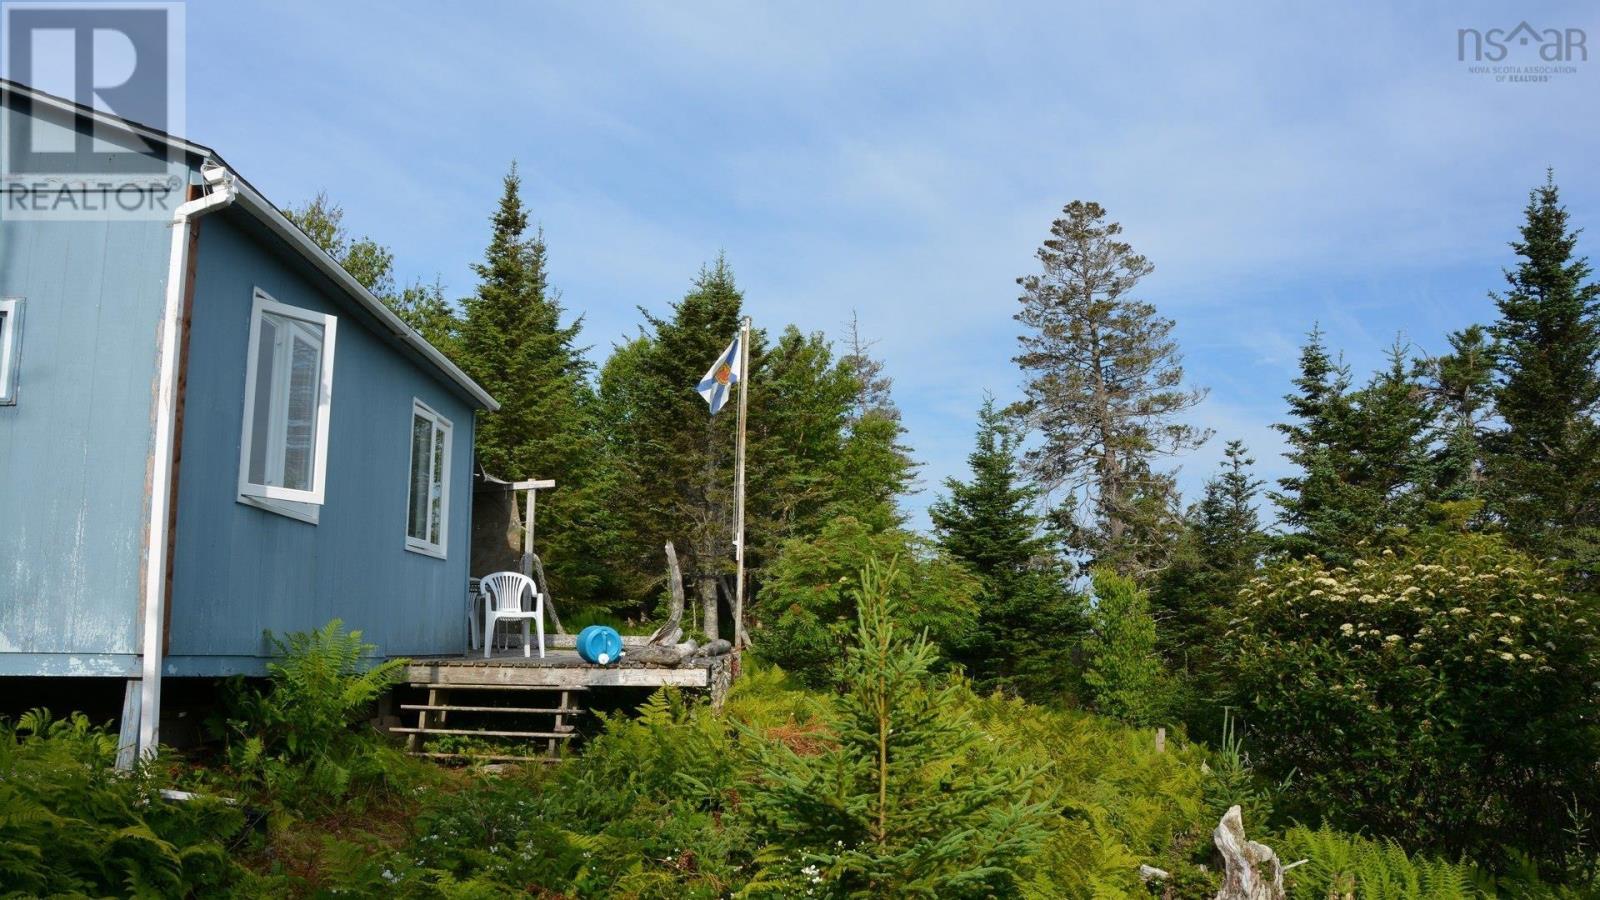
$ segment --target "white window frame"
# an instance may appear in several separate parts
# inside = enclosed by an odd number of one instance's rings
[[[449,521],[453,431],[453,423],[419,399],[414,399],[406,430],[408,448],[407,485],[404,523],[405,545],[407,550],[442,559],[447,558]],[[416,460],[414,435],[418,417],[431,422],[428,469],[430,476],[434,469],[432,452],[437,443],[437,432],[443,431],[443,461],[441,465],[439,534],[437,544],[410,534],[410,519],[414,498],[412,494],[415,484],[413,477]]]
[[[250,324],[238,482],[240,501],[315,523],[316,509],[325,502],[326,475],[337,324],[336,317],[278,302],[260,288],[255,288]],[[322,370],[320,375],[311,489],[303,490],[252,483],[249,479],[249,463],[252,455],[253,425],[255,409],[260,331],[263,313],[322,327]],[[276,370],[288,375],[288,366],[279,366]]]
[[[16,403],[20,348],[22,301],[16,298],[0,299],[0,340],[0,406],[12,405]]]

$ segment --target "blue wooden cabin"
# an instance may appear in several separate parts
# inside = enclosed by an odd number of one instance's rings
[[[0,82],[5,126],[67,128],[160,160],[176,194],[161,216],[95,216],[45,209],[10,185],[0,207],[0,676],[108,677],[128,680],[123,727],[138,721],[141,749],[155,746],[161,678],[261,674],[271,651],[263,633],[313,629],[339,617],[387,656],[455,655],[465,644],[475,414],[496,402],[327,256],[213,151],[9,82]],[[89,171],[116,171],[118,155],[81,159]]]

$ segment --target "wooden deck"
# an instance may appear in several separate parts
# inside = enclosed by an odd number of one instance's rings
[[[545,656],[523,657],[519,640],[511,649],[494,651],[487,659],[480,652],[463,656],[411,658],[403,679],[414,689],[426,689],[426,702],[401,703],[401,715],[416,714],[415,727],[392,723],[389,730],[406,736],[407,749],[424,756],[482,761],[556,761],[565,754],[561,748],[578,735],[571,719],[588,713],[582,698],[596,688],[631,688],[652,690],[668,685],[708,693],[714,705],[720,705],[733,679],[733,657],[723,655],[672,668],[623,659],[606,667],[582,661],[571,635],[550,636]],[[438,753],[429,739],[436,736],[464,736],[495,740],[514,739],[546,745],[544,756],[529,755],[530,751],[510,750],[486,756],[469,751]],[[642,639],[630,638],[624,646],[638,646]]]
[[[655,688],[668,685],[711,691],[714,700],[719,703],[731,677],[731,656],[720,656],[672,668],[631,663],[625,655],[620,662],[604,666],[587,663],[572,649],[548,649],[544,658],[523,656],[520,646],[510,650],[497,650],[487,660],[480,653],[466,656],[412,658],[406,669],[405,681],[414,686],[423,687],[585,688],[598,687]]]

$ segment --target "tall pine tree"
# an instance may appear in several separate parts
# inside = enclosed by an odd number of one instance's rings
[[[1596,528],[1600,523],[1600,429],[1595,418],[1600,399],[1600,284],[1593,282],[1587,259],[1574,254],[1579,231],[1571,228],[1551,173],[1544,184],[1531,192],[1519,240],[1510,244],[1521,259],[1516,268],[1506,271],[1507,291],[1492,294],[1501,316],[1492,329],[1496,340],[1496,405],[1504,428],[1492,435],[1490,461],[1494,505],[1515,540],[1542,556],[1557,556],[1586,574],[1594,571],[1599,543]]]
[[[1015,359],[1028,375],[1024,408],[1044,442],[1027,457],[1033,472],[1047,489],[1066,488],[1071,498],[1064,517],[1070,544],[1091,558],[1127,574],[1145,574],[1163,566],[1176,530],[1176,494],[1171,475],[1155,470],[1156,459],[1200,445],[1209,435],[1176,419],[1203,399],[1205,391],[1185,388],[1181,356],[1170,334],[1175,324],[1130,294],[1154,266],[1119,237],[1122,230],[1098,203],[1075,201],[1067,206],[1037,253],[1043,271],[1021,278],[1023,310],[1015,317],[1029,330],[1020,337],[1022,353]]]
[[[499,411],[480,415],[477,424],[476,461],[490,474],[506,480],[555,479],[556,488],[540,499],[539,551],[560,598],[579,604],[592,600],[606,579],[597,562],[596,542],[605,536],[605,514],[595,493],[601,446],[594,416],[593,392],[588,382],[591,367],[576,344],[582,317],[563,324],[563,307],[548,282],[543,232],[529,229],[529,217],[521,197],[521,180],[514,163],[505,178],[484,260],[473,267],[481,280],[475,293],[464,301],[465,313],[460,332],[460,362],[466,372],[502,404]]]
[[[1069,688],[1071,654],[1064,649],[1082,633],[1081,605],[1069,589],[1058,552],[1042,530],[1043,521],[1034,511],[1039,491],[1024,479],[1018,456],[1021,436],[989,396],[980,410],[976,446],[968,458],[972,480],[946,479],[947,496],[936,500],[928,510],[941,547],[983,579],[976,629],[959,656],[982,687],[1008,690],[1037,700],[1058,695]]]

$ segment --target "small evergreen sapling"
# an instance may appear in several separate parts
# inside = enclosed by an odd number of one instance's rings
[[[1043,806],[1027,802],[1031,775],[999,763],[986,746],[966,707],[970,696],[960,684],[941,684],[932,673],[937,653],[924,637],[907,638],[895,621],[894,568],[869,564],[861,574],[857,641],[848,654],[846,688],[830,724],[836,738],[823,753],[803,755],[782,742],[753,740],[760,782],[749,801],[756,828],[768,844],[756,859],[760,870],[746,891],[825,897],[987,897],[1014,894],[1027,861],[1044,839]]]

